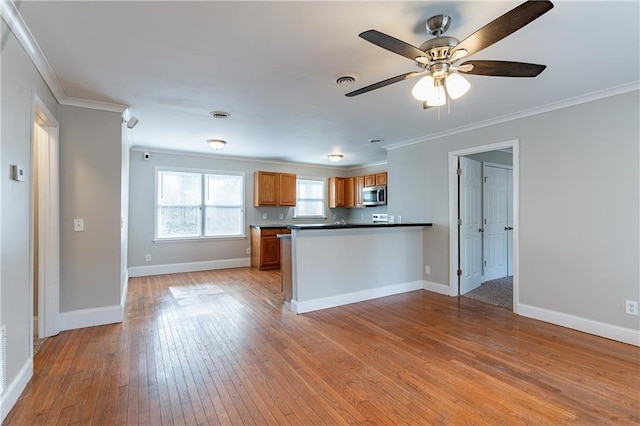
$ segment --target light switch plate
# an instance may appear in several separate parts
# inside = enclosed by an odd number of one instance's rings
[[[84,220],[81,218],[77,219],[74,219],[74,231],[76,232],[80,232],[84,231]]]
[[[21,182],[25,180],[25,172],[24,168],[18,165],[11,165],[11,173],[12,179],[16,181]]]

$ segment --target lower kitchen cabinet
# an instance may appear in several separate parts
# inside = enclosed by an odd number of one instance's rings
[[[276,235],[281,234],[290,234],[290,230],[286,228],[267,228],[251,227],[251,267],[261,269],[259,270],[280,269],[280,242]]]

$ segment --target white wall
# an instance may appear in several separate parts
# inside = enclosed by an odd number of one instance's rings
[[[131,150],[130,166],[129,255],[128,262],[129,268],[137,268],[136,275],[146,267],[187,263],[245,259],[248,263],[250,256],[246,254],[246,249],[250,247],[249,226],[255,224],[326,223],[332,223],[343,218],[348,220],[348,209],[327,209],[327,220],[301,220],[292,218],[294,209],[283,207],[253,207],[253,173],[258,170],[293,173],[305,177],[316,177],[345,176],[345,171],[339,168],[231,159],[226,159],[222,156],[188,155],[177,153],[168,153],[152,152],[149,161],[143,160],[143,150]],[[154,234],[154,196],[155,170],[156,166],[164,166],[223,171],[239,171],[245,173],[245,228],[246,238],[220,239],[185,242],[153,242]],[[145,254],[151,254],[152,262],[145,262]],[[262,219],[263,212],[268,215],[267,221]],[[284,220],[278,219],[282,212]],[[334,220],[332,214],[337,214]]]
[[[518,139],[520,144],[520,304],[626,329],[636,330],[640,328],[638,317],[625,315],[624,300],[640,300],[638,259],[640,255],[639,242],[640,193],[639,188],[639,97],[637,91],[393,150],[388,155],[391,194],[389,213],[403,214],[403,221],[433,221],[434,227],[425,233],[424,262],[432,267],[429,281],[449,285],[448,153],[466,148]]]
[[[12,395],[2,394],[2,415],[10,407],[5,404],[7,398],[18,397],[20,384],[31,375],[30,347],[32,336],[30,332],[32,301],[29,296],[31,287],[30,274],[31,241],[30,230],[32,211],[30,206],[32,186],[32,139],[34,94],[38,95],[52,114],[58,119],[58,105],[31,61],[13,34],[7,27],[4,21],[0,19],[1,42],[0,46],[1,62],[1,126],[0,203],[2,224],[0,270],[1,317],[0,322],[7,328],[6,367],[6,382]],[[10,180],[10,164],[18,164],[24,168],[27,178],[23,183]]]

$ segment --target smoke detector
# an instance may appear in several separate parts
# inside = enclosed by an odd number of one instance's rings
[[[350,85],[356,82],[360,77],[357,73],[351,72],[347,73],[345,73],[337,75],[334,77],[335,81],[339,86],[343,86]]]

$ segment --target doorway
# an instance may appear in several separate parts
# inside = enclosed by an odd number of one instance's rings
[[[32,222],[31,226],[32,244],[32,304],[29,311],[33,312],[33,337],[41,339],[58,334],[60,330],[59,318],[59,168],[58,123],[44,104],[36,95],[33,104],[33,134],[32,157],[33,161],[32,190]]]
[[[518,236],[517,227],[518,173],[518,140],[467,149],[449,153],[450,239],[450,296],[467,294],[471,297],[492,303],[488,298],[495,297],[495,304],[508,307],[516,313],[517,307],[518,282],[517,247]]]

